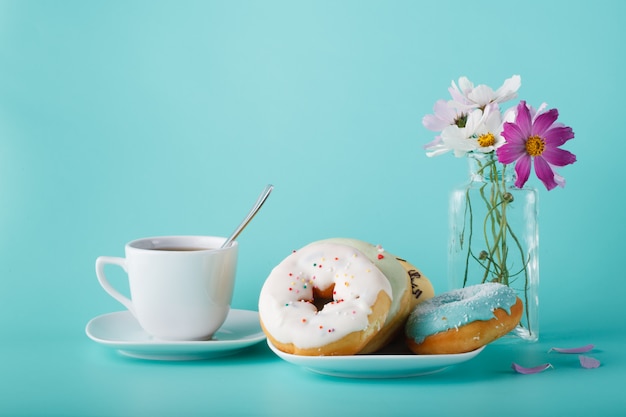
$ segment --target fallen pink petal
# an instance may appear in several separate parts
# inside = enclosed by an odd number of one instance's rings
[[[546,369],[554,367],[549,363],[546,363],[538,366],[532,367],[524,367],[518,364],[514,363],[512,363],[512,369],[521,374],[533,374],[545,371]]]
[[[588,356],[580,355],[579,356],[580,363],[583,368],[590,369],[598,368],[600,365],[600,361],[594,358]]]
[[[572,348],[562,348],[554,347],[549,350],[549,352],[556,351],[554,352],[570,354],[577,353],[583,353],[591,351],[594,347],[594,345],[593,344],[589,344],[584,346]]]

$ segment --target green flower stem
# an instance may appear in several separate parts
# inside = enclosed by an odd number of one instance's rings
[[[527,266],[530,261],[530,255],[527,260],[524,254],[523,248],[517,237],[510,227],[510,225],[506,225],[520,253],[522,260],[522,266],[521,270],[514,275],[517,275],[522,272],[524,273],[524,303],[526,316],[529,330],[531,328],[530,317],[528,306],[528,297],[529,283]]]
[[[507,220],[507,212],[509,204],[513,201],[506,185],[506,165],[501,165],[503,170],[499,171],[497,161],[493,155],[489,155],[485,162],[477,159],[478,168],[477,172],[485,182],[479,189],[479,195],[487,210],[483,223],[482,232],[485,243],[485,248],[481,248],[477,255],[472,249],[473,227],[473,218],[474,214],[470,197],[469,188],[466,192],[466,208],[465,217],[469,216],[469,229],[463,286],[467,285],[471,258],[479,263],[485,271],[480,282],[484,283],[490,281],[497,282],[510,286],[518,275],[523,273],[524,279],[524,301],[528,326],[530,329],[530,317],[528,305],[528,297],[529,283],[527,267],[530,259],[526,257],[521,243]],[[522,261],[522,267],[517,271],[510,270],[509,243],[512,239]],[[465,236],[465,227],[461,236]],[[465,243],[461,240],[461,246]]]
[[[469,193],[469,189],[467,189],[465,195],[466,193],[466,204],[464,216],[467,216],[469,212],[469,225],[468,248],[467,255],[465,261],[465,269],[463,283],[463,287],[465,287],[467,283],[468,276],[469,270],[469,261],[471,256],[473,256],[471,250],[471,244],[473,233],[473,215],[471,201]],[[464,221],[463,230],[460,236],[460,245],[462,249],[464,243],[465,227],[465,223]]]

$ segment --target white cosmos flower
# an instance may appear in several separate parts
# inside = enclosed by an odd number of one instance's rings
[[[453,80],[449,91],[456,105],[462,109],[483,108],[490,103],[501,103],[513,99],[517,97],[517,91],[521,85],[521,77],[518,75],[513,75],[512,77],[504,81],[503,85],[495,91],[487,85],[482,84],[475,87],[473,83],[466,77],[460,77],[458,81],[458,86]]]
[[[502,116],[497,103],[493,102],[486,106],[481,119],[477,122],[475,127],[470,127],[474,129],[470,132],[471,136],[476,142],[477,146],[475,150],[482,153],[488,153],[494,151],[505,143],[505,139],[501,135],[503,128]]]
[[[460,127],[456,125],[450,125],[443,129],[440,136],[426,147],[428,157],[437,156],[452,151],[456,157],[462,157],[472,152],[488,153],[493,151],[505,143],[505,139],[501,136],[502,126],[502,119],[497,103],[492,103],[484,107],[484,111],[480,109],[475,109],[468,114],[466,123],[464,127]]]

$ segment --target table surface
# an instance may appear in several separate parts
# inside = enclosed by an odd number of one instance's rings
[[[0,0],[0,417],[75,416],[370,416],[626,416],[625,380],[626,310],[620,296],[626,292],[622,261],[626,226],[620,191],[626,143],[620,129],[626,85],[623,81],[626,1],[618,0],[558,2],[526,0],[523,7],[501,7],[502,2],[432,1],[225,1],[221,0],[31,1]],[[523,76],[518,99],[502,104],[507,110],[522,100],[535,107],[559,108],[559,121],[573,128],[577,137],[562,148],[575,153],[580,161],[559,171],[567,180],[567,188],[547,191],[533,173],[529,182],[540,190],[541,269],[539,342],[531,344],[493,343],[472,360],[439,373],[412,378],[359,380],[322,376],[282,361],[262,342],[232,357],[194,362],[157,362],[128,358],[87,338],[84,327],[91,318],[123,308],[98,286],[93,265],[97,255],[122,256],[124,243],[141,237],[178,234],[230,235],[266,183],[277,185],[270,199],[242,236],[233,308],[255,310],[262,282],[273,267],[293,250],[320,239],[349,236],[381,245],[419,267],[441,293],[446,289],[448,191],[467,179],[466,162],[450,155],[429,159],[422,148],[436,136],[420,123],[437,99],[447,99],[449,86],[463,76],[496,89],[513,73]],[[551,347],[573,347],[591,344],[600,368],[582,369],[576,355],[548,353]],[[528,367],[550,362],[554,367],[538,374],[520,375],[511,369],[512,361]]]
[[[550,415],[587,416],[591,411],[598,416],[626,415],[626,397],[622,394],[626,368],[621,349],[626,341],[625,333],[598,329],[592,331],[573,323],[551,323],[545,325],[538,343],[494,342],[472,360],[433,374],[407,378],[377,379],[353,379],[320,375],[280,360],[263,341],[233,356],[209,360],[177,362],[134,359],[121,355],[117,350],[95,343],[78,327],[74,333],[41,339],[33,336],[6,340],[0,345],[0,416],[62,416],[193,416],[198,415],[241,416],[378,415],[382,413],[386,415],[456,415],[463,410],[482,410],[482,415]],[[578,355],[549,352],[551,347],[574,347],[593,343],[596,347],[585,355],[599,359],[601,367],[593,369],[581,368]],[[539,374],[523,375],[511,370],[512,361],[527,367],[551,362],[553,367]]]

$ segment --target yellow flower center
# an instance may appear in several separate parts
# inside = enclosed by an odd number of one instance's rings
[[[493,146],[495,144],[496,140],[494,135],[490,132],[487,133],[482,135],[478,137],[477,141],[480,146],[483,147]]]
[[[527,153],[531,156],[536,157],[534,156],[539,156],[544,152],[545,148],[545,141],[540,136],[534,135],[528,138],[525,145]]]

